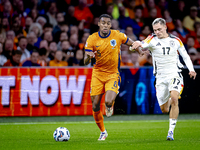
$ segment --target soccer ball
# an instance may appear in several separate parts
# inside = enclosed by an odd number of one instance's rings
[[[53,139],[54,137],[55,141],[68,141],[70,138],[70,134],[68,129],[64,127],[59,127],[54,131],[53,135]]]

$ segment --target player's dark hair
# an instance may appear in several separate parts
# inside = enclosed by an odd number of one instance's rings
[[[106,14],[102,14],[99,18],[100,21],[102,17],[103,19],[103,17],[112,19],[112,17],[110,15]]]

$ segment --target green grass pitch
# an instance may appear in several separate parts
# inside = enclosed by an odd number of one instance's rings
[[[105,120],[105,126],[108,132],[108,138],[104,141],[99,141],[97,140],[100,134],[100,132],[96,125],[94,121],[88,121],[54,122],[40,122],[34,121],[32,122],[30,118],[28,122],[20,122],[16,123],[12,122],[0,122],[0,149],[3,150],[39,150],[37,149],[46,150],[55,150],[59,149],[72,150],[91,150],[89,149],[98,150],[133,150],[147,150],[145,149],[154,150],[163,150],[167,149],[172,150],[172,149],[177,150],[200,150],[200,120],[178,120],[176,128],[174,137],[176,141],[166,141],[166,139],[168,128],[168,120],[128,120],[122,121],[118,120],[110,121]],[[60,126],[68,128],[71,136],[69,141],[65,142],[58,142],[54,141],[53,137],[53,133],[55,129]]]

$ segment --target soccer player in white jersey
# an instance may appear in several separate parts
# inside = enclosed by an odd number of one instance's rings
[[[130,46],[130,50],[140,49],[143,48],[147,48],[151,51],[153,60],[154,74],[156,77],[156,93],[159,105],[163,113],[168,113],[171,104],[171,109],[169,115],[169,128],[167,138],[167,140],[174,140],[173,135],[179,113],[178,99],[183,89],[183,78],[181,74],[181,70],[180,66],[182,66],[178,58],[179,53],[181,55],[189,71],[190,78],[196,79],[196,73],[194,70],[193,65],[190,58],[185,49],[183,44],[179,38],[168,33],[167,32],[167,28],[165,19],[158,18],[153,21],[152,26],[153,26],[154,34],[150,35],[144,40],[141,42],[136,40],[131,48]]]

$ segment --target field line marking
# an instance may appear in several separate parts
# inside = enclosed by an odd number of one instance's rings
[[[94,123],[95,125],[95,121],[81,121],[75,122],[77,121],[72,122],[73,121],[69,122],[21,122],[5,123],[0,123],[0,125],[32,125],[36,124],[34,125],[41,124],[62,124],[60,123],[65,124],[92,124]],[[133,123],[148,122],[170,122],[167,120],[134,120],[132,121],[104,121],[104,123]],[[178,122],[187,122],[191,121],[200,122],[200,120],[178,120]]]

